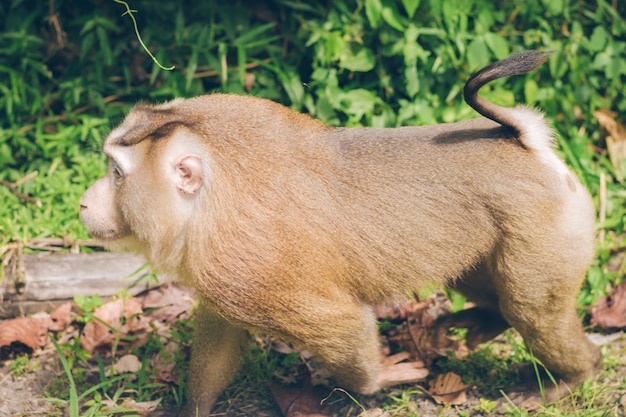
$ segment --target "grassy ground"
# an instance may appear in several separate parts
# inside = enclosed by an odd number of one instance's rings
[[[514,331],[479,349],[461,361],[439,360],[432,369],[434,374],[451,370],[459,374],[469,386],[465,398],[457,405],[438,405],[427,392],[429,384],[425,383],[389,389],[374,396],[358,396],[340,390],[334,391],[320,386],[317,390],[318,399],[324,399],[334,416],[406,416],[411,417],[504,415],[509,416],[625,416],[626,380],[626,366],[623,359],[626,354],[626,339],[625,335],[602,336],[604,358],[599,375],[577,388],[571,396],[531,413],[518,409],[505,401],[499,409],[496,401],[502,399],[501,389],[505,390],[516,383],[516,374],[512,367],[519,358],[515,357],[521,343]],[[36,357],[1,363],[0,369],[1,387],[0,415],[12,416],[63,415],[68,409],[68,380],[57,355],[52,349]],[[269,383],[279,383],[274,374],[287,374],[297,368],[299,362],[266,348],[254,347],[249,353],[237,378],[220,398],[213,412],[217,416],[223,415],[239,417],[278,417],[282,415],[270,392]],[[76,379],[78,395],[87,394],[82,400],[83,408],[79,415],[139,415],[138,411],[127,405],[124,413],[124,398],[134,398],[139,402],[151,398],[165,398],[160,409],[151,414],[165,416],[176,415],[176,403],[171,396],[160,394],[150,395],[150,386],[138,387],[137,376],[112,383],[106,396],[100,390],[88,394],[99,371],[98,361],[93,360],[72,364],[72,373]],[[104,405],[108,401],[118,407],[108,411]],[[105,355],[104,366],[112,362],[112,357]]]

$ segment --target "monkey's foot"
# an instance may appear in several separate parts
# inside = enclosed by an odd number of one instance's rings
[[[534,411],[545,405],[550,404],[572,393],[570,386],[561,380],[556,386],[551,382],[547,382],[552,386],[546,385],[540,390],[536,384],[519,385],[513,388],[506,394],[506,398],[499,400],[500,408],[501,411],[506,411],[506,405],[513,406],[528,411]]]
[[[420,361],[410,362],[405,361],[411,356],[406,352],[402,352],[397,354],[385,357],[382,361],[382,368],[379,373],[378,378],[378,386],[381,388],[420,381],[427,377],[430,372],[424,367],[424,363]]]
[[[524,382],[507,390],[506,397],[500,400],[500,411],[504,411],[507,405],[512,406],[529,411],[534,411],[545,405],[550,404],[573,393],[571,387],[564,380],[559,380],[556,384],[551,379],[544,375],[540,376],[541,380],[541,387],[539,384],[532,365],[525,365],[520,370],[520,374]]]

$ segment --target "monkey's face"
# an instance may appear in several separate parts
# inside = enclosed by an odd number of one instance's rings
[[[185,225],[191,217],[205,183],[206,171],[206,159],[199,139],[188,129],[160,115],[153,114],[148,106],[140,106],[129,114],[121,126],[112,131],[105,141],[104,152],[108,157],[109,165],[106,175],[98,180],[85,192],[80,201],[80,218],[93,235],[109,246],[117,246],[150,249],[161,242],[171,242],[184,238]]]
[[[80,216],[82,221],[92,234],[96,238],[106,241],[112,241],[124,238],[130,234],[130,227],[124,219],[118,200],[120,186],[124,175],[121,167],[115,161],[110,160],[108,169],[106,175],[98,180],[85,192],[80,201]]]

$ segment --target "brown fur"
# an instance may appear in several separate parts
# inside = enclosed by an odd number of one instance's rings
[[[402,296],[430,281],[456,288],[477,303],[477,310],[455,317],[469,328],[473,346],[492,337],[511,325],[520,332],[535,355],[567,384],[574,385],[593,374],[599,360],[598,350],[586,339],[574,307],[577,291],[594,253],[594,208],[586,191],[550,149],[550,133],[539,115],[525,108],[507,109],[490,104],[489,111],[507,126],[482,118],[460,123],[390,129],[358,128],[332,128],[271,101],[249,97],[216,94],[157,105],[137,105],[104,144],[113,164],[108,174],[87,191],[81,201],[81,218],[94,235],[116,245],[145,253],[157,267],[195,286],[203,300],[193,350],[186,415],[206,415],[236,370],[248,330],[272,334],[313,351],[327,364],[342,385],[365,394],[412,377],[412,369],[404,368],[404,378],[396,378],[382,365],[372,304]],[[501,63],[484,78],[478,72],[471,95],[491,79],[529,70],[546,59],[532,53]],[[441,321],[439,335],[456,322],[455,318]],[[485,102],[471,102],[479,111]],[[529,64],[515,72],[520,62]]]

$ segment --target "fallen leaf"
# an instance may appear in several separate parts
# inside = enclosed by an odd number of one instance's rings
[[[116,404],[110,400],[103,400],[102,402],[106,407],[110,411],[122,409],[135,411],[141,416],[147,416],[157,408],[161,401],[161,398],[153,401],[141,402],[137,402],[131,398],[124,398],[121,404]]]
[[[303,378],[303,382],[301,386],[295,387],[287,387],[271,382],[269,386],[271,392],[284,417],[329,417],[333,415],[327,407],[322,404],[324,398],[317,393],[310,382],[310,378]]]
[[[401,384],[412,383],[425,379],[429,374],[429,370],[425,368],[423,361],[410,361],[411,357],[410,353],[406,352],[401,352],[396,354],[384,357],[382,361],[382,368],[379,374],[379,380],[382,387]]]
[[[134,373],[138,372],[141,368],[142,364],[136,355],[130,354],[126,354],[117,360],[117,361],[113,366],[113,373],[116,375],[127,373]]]
[[[151,359],[150,364],[157,379],[162,382],[174,383],[178,384],[180,381],[180,375],[175,370],[174,352],[179,349],[178,343],[171,341],[166,344],[165,348],[160,351]]]
[[[622,328],[626,327],[626,281],[623,281],[609,296],[598,299],[591,309],[591,323],[592,325],[604,328]]]
[[[41,321],[28,317],[22,317],[4,321],[0,323],[0,346],[9,346],[14,343],[20,343],[26,346],[33,351],[45,345],[46,333],[47,327],[43,326]]]
[[[624,163],[624,159],[626,159],[626,127],[620,123],[615,119],[616,115],[615,113],[605,110],[598,110],[594,112],[594,114],[600,126],[608,132],[608,136],[606,138],[607,148],[611,162],[619,171]]]
[[[424,362],[426,368],[430,367],[433,360],[446,355],[450,351],[455,352],[456,357],[462,357],[466,351],[463,344],[446,336],[444,340],[438,340],[435,345],[433,325],[437,318],[451,312],[451,307],[449,301],[442,292],[437,292],[423,301],[412,300],[408,305],[402,307],[402,313],[406,318],[406,324],[397,328],[396,332],[388,336],[389,341],[400,346],[402,350],[410,353],[413,360]]]
[[[97,319],[93,320],[86,324],[81,335],[81,346],[92,354],[98,347],[111,345],[115,340],[127,335],[129,331],[135,331],[146,327],[147,325],[140,315],[142,312],[142,305],[140,301],[134,298],[120,298],[113,301],[109,302],[94,310],[94,315]]]
[[[466,391],[469,385],[463,383],[460,376],[452,372],[447,372],[449,373],[439,375],[429,383],[430,387],[428,392],[436,402],[447,406],[452,405],[460,405],[466,403],[467,401]]]
[[[72,319],[71,311],[72,307],[72,302],[67,302],[62,304],[54,310],[50,317],[52,323],[49,327],[49,330],[54,331],[62,331],[71,323]]]
[[[382,363],[383,367],[388,366],[394,365],[403,361],[409,360],[411,356],[408,352],[401,352],[396,354],[383,357]],[[425,366],[424,362],[420,361],[415,361],[411,363],[413,363],[417,366],[424,368]]]
[[[617,140],[622,141],[626,141],[626,128],[614,118],[618,115],[616,113],[605,110],[595,110],[594,115],[602,128],[603,128],[612,136]]]
[[[141,301],[143,309],[147,311],[146,317],[164,323],[173,323],[179,319],[189,318],[190,313],[194,305],[194,300],[193,291],[190,289],[171,284],[162,284],[164,285],[144,291],[135,297]]]

